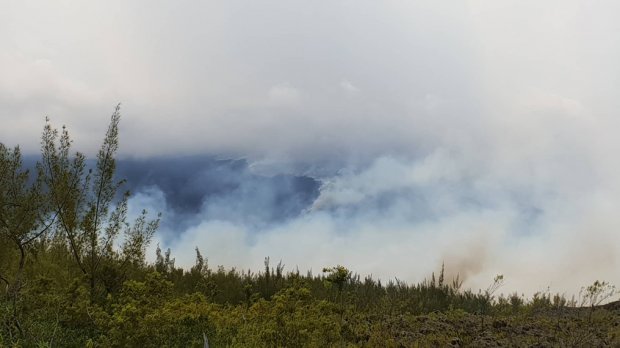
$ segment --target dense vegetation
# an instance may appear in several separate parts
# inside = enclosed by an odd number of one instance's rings
[[[116,108],[93,169],[87,169],[84,155],[71,152],[71,140],[66,129],[58,131],[46,122],[41,143],[42,157],[33,171],[23,167],[19,148],[8,148],[0,143],[0,285],[0,346],[49,347],[163,347],[200,347],[206,335],[211,347],[379,346],[384,347],[435,346],[494,346],[499,344],[522,346],[595,346],[620,345],[620,309],[614,304],[598,306],[615,295],[615,288],[604,282],[596,282],[583,290],[578,298],[567,301],[563,296],[540,293],[527,300],[517,294],[506,296],[496,294],[504,281],[502,276],[496,277],[487,289],[476,292],[462,289],[460,279],[446,280],[442,269],[428,280],[414,286],[395,280],[384,284],[369,277],[361,278],[342,266],[328,267],[319,274],[286,271],[281,263],[274,266],[266,257],[263,271],[256,273],[220,267],[212,269],[197,248],[195,265],[189,269],[177,267],[169,249],[164,253],[158,248],[155,263],[145,262],[145,249],[158,226],[159,217],[152,218],[145,212],[134,222],[127,222],[127,193],[121,192],[123,183],[114,177],[120,115]]]

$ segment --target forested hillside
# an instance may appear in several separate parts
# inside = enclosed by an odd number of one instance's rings
[[[41,158],[34,169],[28,170],[22,164],[20,149],[0,145],[0,347],[201,347],[207,337],[210,347],[298,347],[357,346],[380,347],[451,346],[620,346],[620,309],[614,304],[599,306],[618,297],[615,288],[606,282],[597,282],[582,289],[579,296],[567,300],[564,296],[540,293],[528,298],[518,294],[501,295],[503,280],[501,275],[489,280],[489,287],[481,290],[465,290],[459,278],[446,280],[443,268],[420,284],[409,284],[396,280],[384,282],[354,274],[355,266],[329,266],[315,274],[287,269],[282,262],[275,264],[266,257],[261,273],[211,266],[199,250],[157,250],[155,263],[147,262],[145,252],[159,224],[157,212],[145,212],[133,221],[128,221],[128,192],[123,192],[123,180],[115,176],[120,114],[117,106],[92,170],[86,167],[84,155],[74,151],[68,131],[64,127],[59,131],[46,122],[41,139]],[[175,266],[174,253],[196,252],[196,263],[190,270]]]

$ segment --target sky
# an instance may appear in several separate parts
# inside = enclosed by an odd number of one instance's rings
[[[115,104],[122,103],[120,156],[134,192],[132,210],[162,211],[164,222],[152,246],[170,247],[179,265],[192,265],[194,247],[199,247],[212,263],[260,270],[264,256],[283,261],[287,268],[318,271],[327,265],[344,264],[360,274],[419,282],[445,264],[449,275],[460,274],[468,288],[486,288],[499,273],[507,280],[503,291],[572,293],[600,278],[620,286],[620,166],[617,161],[620,100],[620,23],[615,18],[620,9],[618,1],[343,1],[105,1],[0,1],[0,143],[20,145],[25,153],[36,154],[45,116],[56,125],[68,125],[77,149],[92,155],[99,146]]]

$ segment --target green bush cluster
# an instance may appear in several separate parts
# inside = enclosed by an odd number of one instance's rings
[[[26,284],[16,305],[7,296],[0,300],[1,311],[0,346],[115,347],[202,347],[204,334],[212,347],[317,347],[340,346],[445,346],[456,342],[473,344],[491,330],[493,340],[508,340],[512,334],[502,331],[507,326],[532,328],[529,332],[536,336],[539,329],[574,340],[592,338],[596,333],[585,333],[579,337],[573,337],[580,329],[619,320],[602,309],[589,319],[587,312],[556,317],[554,310],[576,310],[547,294],[537,295],[530,299],[515,295],[494,297],[484,292],[463,291],[451,283],[426,281],[412,286],[396,280],[385,285],[368,277],[363,279],[341,266],[329,269],[318,275],[284,272],[282,264],[272,268],[267,261],[263,272],[253,273],[219,267],[212,270],[198,252],[195,266],[187,271],[173,265],[173,260],[168,256],[168,266],[163,269],[161,261],[134,267],[123,284],[92,301],[88,283],[70,257],[58,258],[57,246],[30,258],[25,276]],[[610,324],[609,332],[598,335],[617,335]],[[14,321],[19,321],[19,330],[15,330]],[[341,286],[333,285],[336,280]]]

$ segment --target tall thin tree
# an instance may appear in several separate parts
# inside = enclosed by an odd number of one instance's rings
[[[92,302],[96,300],[99,274],[103,264],[107,262],[120,261],[119,267],[123,267],[132,262],[139,262],[144,259],[144,250],[150,241],[159,223],[159,216],[153,220],[148,220],[147,212],[143,211],[132,225],[127,222],[129,190],[119,195],[119,191],[126,181],[115,179],[116,162],[115,157],[119,144],[120,105],[117,105],[113,113],[102,145],[98,152],[94,169],[86,170],[86,160],[84,155],[78,152],[71,157],[70,152],[72,142],[65,127],[60,134],[47,123],[44,129],[42,140],[42,172],[52,197],[53,208],[58,214],[58,227],[62,231],[77,265],[88,280]],[[119,249],[115,247],[115,243],[121,234],[124,240]]]

